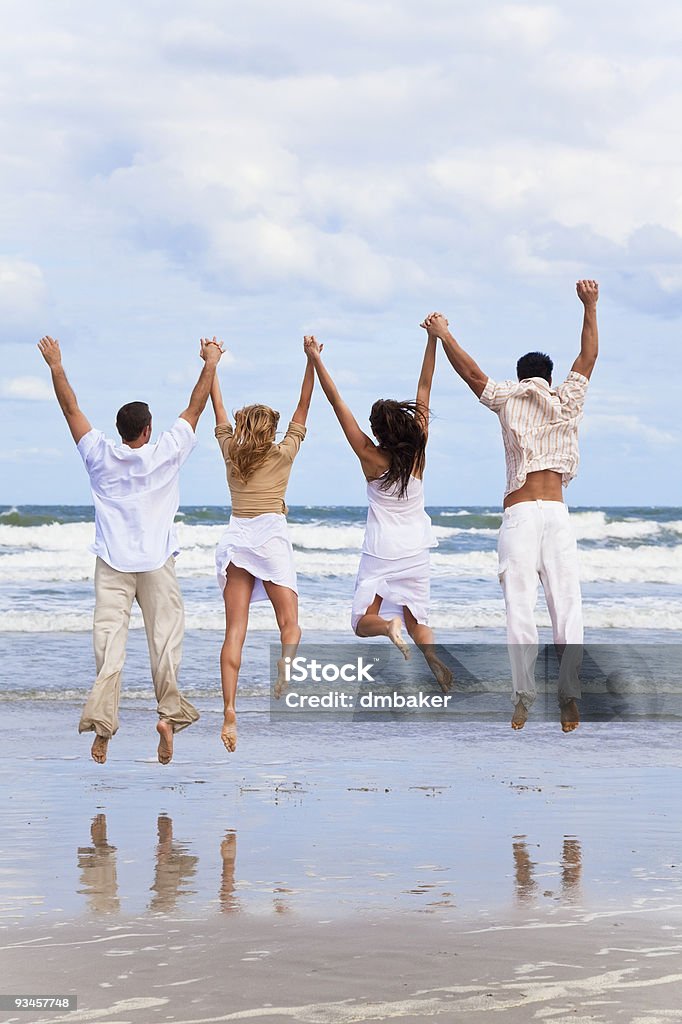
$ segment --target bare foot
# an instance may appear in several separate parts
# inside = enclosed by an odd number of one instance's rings
[[[387,636],[391,640],[403,655],[407,661],[410,657],[410,652],[402,634],[402,620],[398,617],[389,620]]]
[[[157,753],[159,762],[163,765],[167,765],[171,762],[173,754],[173,731],[171,723],[166,720],[160,720],[156,727],[160,737]]]
[[[224,722],[221,733],[221,738],[227,751],[231,753],[236,750],[237,742],[237,726],[236,713],[232,710],[224,712]]]
[[[454,678],[452,671],[438,658],[434,655],[429,655],[426,659],[431,670],[443,693],[447,694],[453,686]]]
[[[97,735],[96,736],[91,749],[91,756],[97,763],[102,764],[106,762],[109,739],[110,738]]]
[[[279,699],[286,690],[288,685],[285,675],[285,663],[283,658],[278,660],[277,665],[278,672],[276,681],[274,687],[274,695],[275,699]]]
[[[520,700],[515,707],[511,722],[512,729],[519,730],[523,728],[526,723],[528,716],[528,711],[522,702]]]
[[[567,733],[573,731],[579,726],[580,722],[579,712],[576,700],[572,699],[566,703],[561,705],[561,718],[562,732]]]

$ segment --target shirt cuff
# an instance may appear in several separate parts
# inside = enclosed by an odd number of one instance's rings
[[[233,429],[232,425],[228,423],[224,423],[216,426],[214,430],[215,437],[219,440],[225,437],[231,437],[233,434]]]
[[[301,440],[305,438],[306,434],[306,427],[303,425],[293,421],[290,421],[286,433],[295,435],[301,438]]]
[[[585,376],[577,371],[571,370],[568,374],[566,380],[569,381],[574,381],[581,384],[586,387],[589,383],[589,379]]]
[[[479,397],[479,402],[487,406],[489,406],[493,398],[496,384],[489,376],[483,391]]]

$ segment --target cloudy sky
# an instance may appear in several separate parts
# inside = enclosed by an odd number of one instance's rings
[[[249,0],[248,4],[222,0],[118,0],[117,4],[5,0],[0,48],[1,173],[0,306],[0,503],[88,503],[87,479],[56,404],[35,343],[44,332],[60,337],[67,371],[90,421],[110,432],[118,405],[137,398],[149,400],[158,430],[182,410],[199,369],[198,338],[216,332],[229,348],[220,373],[229,407],[260,400],[291,414],[303,367],[301,336],[310,330],[326,343],[327,363],[362,423],[375,397],[411,397],[425,341],[418,322],[433,308],[447,312],[455,334],[493,378],[513,376],[516,356],[531,348],[549,350],[562,376],[577,353],[582,312],[573,288],[578,276],[599,278],[602,355],[595,371],[583,427],[581,474],[567,492],[572,504],[680,504],[680,328],[682,321],[682,63],[682,6],[662,0],[636,7],[618,2],[509,3],[450,0]],[[440,354],[435,388],[426,496],[431,504],[496,503],[502,495],[503,461],[497,418],[477,403]],[[363,503],[363,480],[321,393],[314,397],[309,434],[291,480],[289,503]],[[208,411],[199,428],[200,445],[183,473],[183,503],[224,502],[225,484]]]

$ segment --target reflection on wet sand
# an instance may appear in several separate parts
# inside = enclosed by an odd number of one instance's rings
[[[515,871],[515,889],[516,897],[519,902],[524,903],[534,898],[537,887],[533,877],[533,870],[536,866],[536,862],[531,860],[526,841],[526,836],[514,836],[512,845]]]
[[[514,870],[514,893],[517,903],[526,907],[542,896],[567,902],[576,900],[581,896],[582,854],[580,841],[574,836],[564,836],[560,866],[560,890],[542,890],[539,879],[547,876],[547,862],[540,864],[539,843],[529,843],[527,835],[512,836],[512,851]],[[199,858],[191,853],[189,844],[174,839],[172,818],[162,812],[157,819],[157,839],[153,882],[149,889],[153,894],[148,904],[149,912],[168,913],[176,910],[179,898],[198,895],[190,883],[197,874]],[[121,909],[116,864],[117,848],[108,842],[106,816],[100,812],[92,820],[90,829],[92,846],[78,848],[78,864],[80,871],[80,888],[76,891],[86,896],[90,911],[99,914],[116,913]],[[240,886],[236,879],[237,833],[235,829],[227,829],[220,844],[221,871],[217,902],[222,913],[240,912],[244,909],[238,893]],[[271,888],[272,907],[276,914],[285,914],[292,910],[290,897],[297,891],[281,883]],[[419,889],[409,892],[429,892],[434,886],[424,882]],[[433,903],[429,906],[453,906],[450,898]],[[443,892],[443,896],[451,897],[451,892]]]
[[[564,836],[562,860],[562,886],[564,898],[575,899],[579,897],[580,891],[582,868],[582,853],[579,840],[575,837]]]
[[[76,891],[87,896],[89,909],[96,913],[103,914],[119,912],[120,906],[118,891],[116,861],[116,848],[108,843],[106,816],[100,813],[93,818],[90,828],[92,847],[78,847],[78,865],[80,869],[80,879],[81,887]]]
[[[535,877],[535,870],[538,866],[537,861],[531,859],[526,835],[517,835],[513,837],[512,848],[514,864],[515,886],[515,895],[518,903],[526,904],[537,897],[538,887]],[[580,842],[575,836],[564,836],[563,841],[561,868],[561,897],[565,900],[576,900],[580,894],[582,867],[582,854]],[[554,891],[545,891],[544,896],[555,896]],[[539,844],[534,844],[535,849],[539,849]]]
[[[233,912],[241,910],[239,901],[235,894],[235,873],[237,849],[237,838],[235,830],[229,829],[226,833],[220,848],[222,860],[222,872],[219,899],[221,912]]]
[[[167,912],[175,910],[178,898],[187,895],[194,895],[195,891],[185,887],[187,882],[196,875],[198,857],[187,853],[187,844],[173,840],[173,821],[165,814],[160,814],[157,821],[158,839],[154,880],[150,889],[156,894],[150,899],[149,908],[151,912]]]

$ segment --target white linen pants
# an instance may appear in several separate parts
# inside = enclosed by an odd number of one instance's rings
[[[554,640],[561,661],[558,684],[558,695],[560,704],[581,696],[579,674],[582,658],[583,629],[577,548],[567,508],[563,502],[537,500],[518,503],[505,510],[498,540],[499,577],[506,607],[508,646],[512,671],[512,702],[515,706],[520,700],[528,709],[536,698],[535,671],[538,649],[538,635],[535,617],[538,581],[542,583],[551,620]]]
[[[171,556],[163,566],[156,570],[136,573],[116,571],[98,556],[95,569],[95,608],[93,628],[93,638],[97,675],[94,685],[83,710],[79,725],[79,732],[93,731],[108,739],[117,732],[121,676],[124,664],[129,623],[133,600],[137,598],[144,620],[159,717],[170,722],[175,732],[187,727],[200,717],[196,709],[180,695],[177,679],[181,658],[184,633],[184,608],[175,570],[175,559]]]

